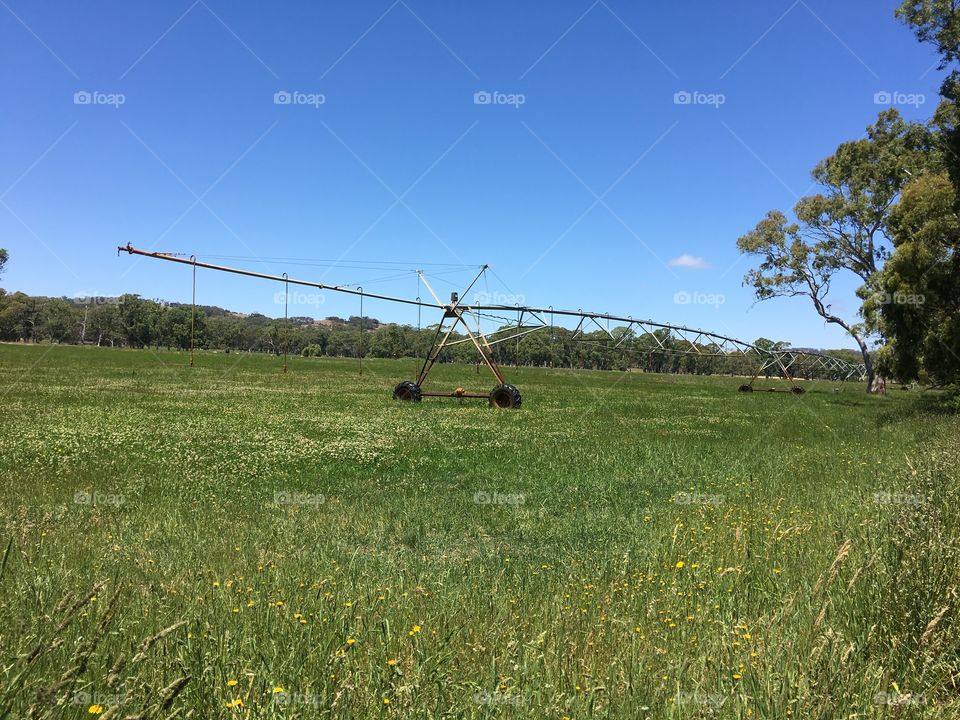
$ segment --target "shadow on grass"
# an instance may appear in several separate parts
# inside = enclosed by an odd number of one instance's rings
[[[924,417],[942,417],[960,414],[960,388],[947,390],[929,390],[920,392],[908,402],[902,403],[879,414],[877,420],[879,426],[885,426],[908,420]]]

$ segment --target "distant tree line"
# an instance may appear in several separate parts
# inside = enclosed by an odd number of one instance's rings
[[[2,341],[83,344],[99,346],[188,350],[191,346],[191,322],[195,348],[224,352],[286,353],[308,357],[367,357],[384,358],[425,357],[431,348],[437,325],[417,329],[408,325],[386,324],[370,317],[328,318],[320,323],[310,317],[272,318],[258,313],[243,315],[212,306],[199,306],[194,317],[191,305],[155,301],[130,294],[114,298],[55,298],[30,296],[20,292],[6,294],[0,289],[0,337]],[[708,355],[715,350],[708,343],[698,346],[706,355],[683,354],[691,348],[663,330],[650,334],[635,335],[623,327],[575,336],[572,330],[557,327],[526,335],[518,341],[511,340],[492,346],[495,359],[502,364],[608,370],[640,369],[646,372],[753,375],[759,363],[756,357]],[[478,363],[479,357],[470,341],[449,347],[439,358],[440,362]],[[761,338],[755,344],[762,349],[779,349],[786,345]],[[831,353],[856,361],[860,354],[842,349]],[[452,340],[467,338],[455,332]]]

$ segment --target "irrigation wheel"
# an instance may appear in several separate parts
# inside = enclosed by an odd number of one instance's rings
[[[791,388],[790,392],[796,395],[801,395],[805,393],[806,392],[805,388],[796,385]]]
[[[751,384],[743,384],[738,387],[738,392],[744,393],[748,393],[753,392],[753,388]]]
[[[401,381],[395,388],[392,395],[394,400],[398,400],[412,402],[420,402],[422,398],[421,388],[412,381]]]
[[[489,395],[489,403],[490,407],[503,408],[507,409],[510,408],[516,409],[520,407],[521,403],[521,395],[519,391],[515,386],[508,384],[503,384],[495,386]]]

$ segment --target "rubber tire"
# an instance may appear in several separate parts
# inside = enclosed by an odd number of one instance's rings
[[[509,409],[516,409],[520,408],[522,399],[519,391],[515,386],[508,384],[502,384],[494,387],[489,396],[489,403],[490,407]]]
[[[409,402],[420,402],[422,399],[422,392],[420,387],[411,381],[401,381],[395,388],[392,396],[394,400],[399,400]]]
[[[753,392],[753,387],[749,384],[743,384],[738,388],[738,392],[744,393],[748,393]]]
[[[796,395],[801,395],[805,394],[806,391],[804,387],[798,386],[793,386],[790,391],[792,393]]]

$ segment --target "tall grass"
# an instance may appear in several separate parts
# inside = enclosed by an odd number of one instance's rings
[[[392,385],[415,374],[412,361],[366,361],[362,379],[351,362],[294,358],[287,376],[270,357],[201,355],[192,371],[178,353],[0,346],[2,524],[0,584],[0,718],[173,717],[739,718],[946,717],[960,715],[958,696],[958,416],[930,412],[912,392],[874,398],[819,382],[804,396],[736,393],[733,379],[523,369],[507,372],[525,394],[523,411],[492,411],[480,403],[437,400],[409,406],[389,401]],[[438,367],[438,386],[491,386],[467,368]]]

